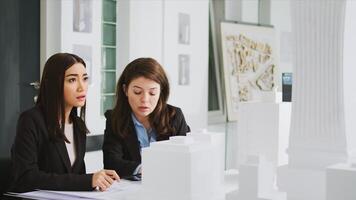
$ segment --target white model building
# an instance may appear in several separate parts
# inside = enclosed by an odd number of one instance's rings
[[[356,166],[355,164],[347,163],[341,163],[330,166],[326,170],[326,200],[336,200],[340,199],[345,200],[355,200],[356,198],[356,193],[354,187],[356,183]]]
[[[171,137],[170,140],[152,143],[150,147],[143,149],[142,154],[143,177],[142,182],[142,196],[147,200],[220,200],[224,199],[223,182],[223,171],[224,173],[223,159],[224,151],[220,151],[224,148],[224,134],[196,133],[192,133],[187,136],[179,136]]]

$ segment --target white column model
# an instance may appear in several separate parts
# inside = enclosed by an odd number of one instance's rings
[[[310,168],[322,168],[332,164],[346,159],[346,140],[344,118],[343,87],[342,73],[344,20],[345,14],[345,0],[332,1],[316,0],[311,1],[307,0],[294,0],[291,5],[292,7],[292,32],[294,35],[296,47],[294,63],[292,116],[290,137],[289,156],[289,165]]]
[[[345,11],[346,0],[292,0],[291,5],[292,26],[295,42],[295,53],[293,75],[292,113],[289,146],[288,152],[289,156],[289,165],[280,168],[278,182],[280,189],[286,191],[288,200],[325,200],[325,170],[327,166],[347,160],[347,151],[344,112],[343,85],[343,42]]]
[[[349,162],[345,163],[340,163],[328,167],[326,171],[326,200],[356,200],[356,191],[354,187],[356,184],[356,158],[355,154],[356,144],[356,92],[356,81],[355,77],[356,71],[355,61],[356,31],[356,25],[355,21],[356,17],[356,1],[348,0],[346,4],[345,29],[344,40],[343,78],[344,88],[344,97],[345,127],[347,139],[348,155]]]

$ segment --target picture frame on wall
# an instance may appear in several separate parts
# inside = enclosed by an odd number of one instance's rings
[[[188,45],[190,44],[190,15],[185,13],[178,13],[178,32],[178,40],[179,44],[183,44]]]
[[[276,58],[277,54],[275,46],[275,32],[273,27],[229,22],[221,22],[221,35],[225,89],[228,119],[230,121],[236,121],[238,118],[238,108],[240,102],[254,102],[263,101],[264,97],[263,96],[267,93],[273,93],[277,84],[276,74],[278,62]]]
[[[73,0],[73,31],[76,32],[90,33],[92,32],[93,20],[93,0]]]

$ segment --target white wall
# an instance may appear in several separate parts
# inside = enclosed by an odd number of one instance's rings
[[[242,20],[243,22],[258,23],[258,15],[259,9],[258,11],[259,4],[259,0],[241,0],[242,4],[242,10],[241,8],[242,16],[241,14]]]
[[[291,33],[291,23],[290,4],[290,0],[271,0],[271,24],[275,27],[276,33],[276,43],[277,51],[279,55],[279,68],[278,72],[279,86],[279,90],[281,90],[281,73],[288,72],[293,72],[292,65],[293,49],[294,47],[292,42]]]
[[[94,0],[92,2],[93,13],[92,14],[92,30],[90,33],[74,32],[73,29],[73,1],[63,0],[57,1],[45,0],[41,2],[41,73],[46,60],[55,53],[64,52],[73,53],[73,44],[78,45],[85,45],[91,47],[91,61],[84,59],[87,65],[87,70],[91,80],[91,83],[88,88],[87,101],[86,120],[88,128],[91,132],[91,135],[100,134],[104,134],[105,122],[105,117],[100,115],[101,101],[100,103],[101,79],[101,28],[102,2]]]
[[[90,46],[92,52],[91,63],[82,56],[84,55],[77,54],[84,59],[87,64],[87,69],[91,82],[88,89],[87,99],[86,118],[87,126],[91,133],[90,135],[103,134],[105,127],[105,117],[101,115],[101,103],[100,99],[101,93],[101,70],[102,66],[101,59],[101,30],[102,2],[93,0],[92,33],[87,33],[73,32],[73,2],[71,1],[62,0],[62,18],[61,25],[62,29],[61,36],[61,52],[73,52],[73,44],[76,44]]]
[[[234,21],[241,21],[242,19],[242,10],[241,12],[242,6],[242,0],[225,0],[225,6],[224,4],[225,12],[225,20]]]
[[[255,23],[259,23],[258,19],[259,15],[259,0],[224,0],[225,6],[224,5],[225,11],[225,20],[242,22]]]
[[[162,54],[163,32],[162,22],[163,18],[163,8],[162,1],[158,0],[156,1],[132,1],[130,7],[130,16],[129,20],[130,28],[129,30],[118,30],[121,31],[129,31],[130,36],[130,40],[129,53],[130,53],[129,60],[131,61],[139,57],[152,57],[156,59],[160,62],[162,62]],[[118,43],[119,47],[120,52],[120,43]]]
[[[276,37],[276,42],[277,52],[279,60],[277,75],[278,84],[278,90],[281,91],[282,89],[282,73],[288,72],[292,72],[293,45],[291,35],[291,23],[290,4],[290,0],[271,0],[271,25],[273,25],[275,29]]]
[[[356,129],[356,86],[355,75],[356,73],[355,58],[356,34],[356,24],[354,20],[356,19],[356,2],[352,0],[348,0],[346,6],[345,30],[344,39],[344,69],[343,73],[344,79],[343,83],[344,85],[344,100],[345,110],[344,108],[345,116],[345,128],[347,139],[348,145],[347,143],[349,153],[352,158],[353,162],[356,162],[356,135],[355,137]]]
[[[104,168],[103,163],[103,154],[101,150],[97,151],[87,152],[85,154],[84,160],[86,167],[86,173],[94,173]]]
[[[139,57],[153,57],[161,63],[167,72],[171,87],[171,92],[169,100],[170,104],[180,107],[183,111],[187,121],[192,129],[207,128],[207,115],[208,65],[208,1],[186,1],[172,0],[166,1],[162,0],[152,1],[134,1],[118,0],[118,6],[130,12],[118,12],[118,19],[127,19],[129,23],[119,20],[118,26],[120,31],[120,22],[126,29],[127,33],[119,33],[118,38],[118,53],[123,52],[125,55],[119,56],[119,73],[127,63]],[[178,85],[178,54],[182,53],[190,55],[190,86],[185,86]],[[184,13],[190,15],[190,44],[186,45],[178,44],[178,13]],[[119,44],[124,43],[124,45]]]
[[[157,61],[162,62],[163,25],[162,27],[163,13],[163,5],[162,0],[148,1],[138,1],[117,0],[118,12],[118,27],[117,31],[118,43],[117,42],[118,48],[117,50],[118,54],[117,64],[118,74],[117,79],[126,65],[133,60],[139,57],[154,57]]]
[[[207,103],[208,97],[208,17],[208,1],[189,1],[169,0],[164,2],[165,6],[164,13],[164,44],[163,49],[164,61],[164,65],[169,77],[171,88],[171,93],[169,101],[172,104],[182,108],[188,123],[192,129],[201,129],[207,127],[207,113],[208,107]],[[179,13],[190,14],[190,45],[178,44],[178,17]],[[190,85],[178,85],[178,54],[186,54],[190,55]]]

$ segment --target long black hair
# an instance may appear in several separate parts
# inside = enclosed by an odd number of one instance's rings
[[[67,53],[58,53],[53,55],[49,58],[45,64],[40,85],[40,89],[36,105],[40,107],[45,117],[47,128],[49,132],[49,138],[54,141],[59,140],[63,140],[69,142],[64,133],[65,119],[65,112],[64,89],[64,81],[65,71],[76,63],[80,63],[87,67],[83,59],[76,55]],[[89,132],[85,124],[85,111],[86,103],[80,110],[80,114],[79,118],[82,120],[74,120],[78,118],[77,107],[73,107],[70,113],[69,119],[74,122],[79,122],[74,124],[85,134]]]

